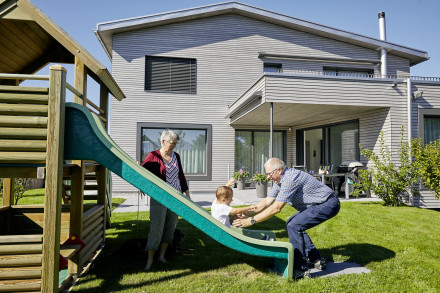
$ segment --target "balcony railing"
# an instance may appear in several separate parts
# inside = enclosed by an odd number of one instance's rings
[[[420,76],[398,75],[386,75],[384,76],[380,74],[370,74],[362,72],[337,72],[320,71],[304,70],[282,69],[277,69],[276,73],[297,74],[306,74],[322,76],[337,77],[357,78],[368,79],[401,79],[405,80],[405,79],[409,78],[413,81],[434,82],[440,82],[440,77],[424,77]]]

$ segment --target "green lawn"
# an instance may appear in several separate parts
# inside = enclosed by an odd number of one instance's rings
[[[106,246],[102,255],[96,262],[88,274],[82,277],[74,288],[73,292],[263,292],[436,292],[440,291],[439,265],[440,239],[440,212],[410,207],[385,207],[377,202],[344,202],[339,214],[334,218],[310,230],[309,234],[323,255],[330,261],[339,262],[343,261],[359,263],[372,271],[368,274],[341,275],[334,277],[308,279],[296,281],[285,280],[267,270],[268,260],[263,258],[239,253],[216,242],[183,220],[179,220],[178,227],[186,236],[181,246],[196,249],[192,251],[184,251],[176,256],[167,264],[154,263],[152,271],[147,273],[142,271],[146,261],[145,255],[133,255],[133,251],[121,251],[120,248],[127,240],[146,236],[148,231],[148,212],[141,212],[137,221],[137,213],[113,213],[112,218],[112,228],[107,230]],[[275,231],[279,241],[288,241],[285,225],[285,220],[295,211],[287,205],[278,216],[254,226],[253,229],[266,229]]]

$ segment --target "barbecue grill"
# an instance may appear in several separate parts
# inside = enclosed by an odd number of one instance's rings
[[[349,181],[349,185],[353,186],[352,185],[352,183],[356,183],[359,182],[359,176],[358,171],[361,169],[365,169],[365,168],[364,164],[358,161],[352,160],[349,160],[342,162],[340,166],[339,165],[337,173],[348,173],[347,176]],[[342,186],[345,181],[345,177],[339,177],[339,182],[337,190],[337,194],[339,194]],[[353,191],[351,190],[347,192],[350,194]]]

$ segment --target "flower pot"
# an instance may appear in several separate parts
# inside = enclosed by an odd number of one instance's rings
[[[256,182],[256,187],[257,197],[259,198],[263,198],[267,197],[267,182]]]
[[[239,179],[237,182],[237,189],[240,190],[244,190],[245,188],[245,178],[241,178],[243,179]]]

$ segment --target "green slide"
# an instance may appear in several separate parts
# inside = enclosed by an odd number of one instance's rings
[[[98,117],[82,106],[74,103],[66,103],[64,158],[68,160],[90,160],[98,162],[134,186],[159,202],[220,243],[241,252],[257,256],[273,258],[276,270],[282,273],[284,278],[292,278],[293,272],[293,246],[287,242],[259,240],[264,233],[275,239],[274,232],[239,229],[234,227],[229,228],[217,221],[203,208],[139,165],[119,147],[110,138]]]

